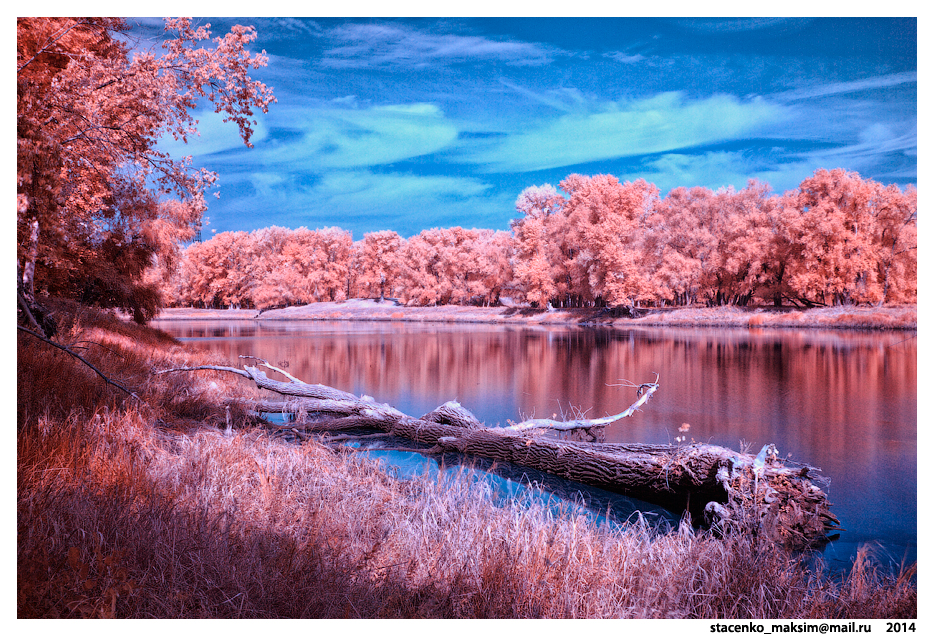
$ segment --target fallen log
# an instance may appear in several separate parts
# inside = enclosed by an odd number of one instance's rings
[[[158,373],[211,370],[235,373],[251,380],[259,387],[287,397],[286,402],[258,401],[252,407],[259,412],[279,412],[296,416],[295,420],[281,424],[269,422],[270,429],[296,432],[303,440],[314,434],[369,430],[427,445],[426,453],[454,452],[513,464],[657,504],[676,513],[688,512],[695,523],[723,532],[737,529],[763,535],[788,547],[799,549],[822,543],[838,525],[822,487],[823,481],[814,468],[780,460],[774,446],[766,445],[757,456],[703,443],[676,445],[614,444],[560,440],[546,433],[576,430],[594,431],[635,413],[659,387],[658,382],[628,385],[637,388],[637,401],[620,413],[603,418],[562,421],[534,419],[503,427],[485,427],[471,412],[453,400],[416,419],[368,396],[359,397],[321,384],[308,384],[259,359],[261,365],[284,374],[288,382],[272,380],[257,366],[232,367],[204,366],[170,369]]]

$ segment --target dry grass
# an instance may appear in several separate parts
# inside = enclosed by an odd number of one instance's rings
[[[363,457],[338,454],[315,444],[297,446],[267,436],[240,413],[233,437],[218,431],[227,397],[243,388],[214,375],[150,376],[149,365],[187,362],[187,353],[175,343],[144,344],[157,336],[135,326],[131,333],[110,332],[95,317],[86,317],[73,338],[106,342],[106,348],[88,347],[87,354],[141,391],[145,405],[117,395],[64,359],[49,367],[51,353],[21,341],[17,488],[18,506],[18,617],[28,617],[786,617],[913,617],[917,614],[914,569],[895,577],[879,568],[863,553],[845,580],[811,573],[796,557],[744,535],[719,539],[683,528],[662,536],[641,523],[624,528],[599,526],[588,518],[563,516],[532,501],[495,506],[488,486],[469,472],[399,481]],[[53,404],[43,411],[40,390],[49,394]],[[68,377],[67,391],[50,377]]]

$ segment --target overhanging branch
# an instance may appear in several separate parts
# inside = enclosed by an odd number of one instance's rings
[[[139,396],[119,383],[112,380],[91,363],[68,347],[53,341],[23,326],[17,325],[18,329],[36,338],[45,343],[61,350],[80,361],[103,379],[105,383],[118,389],[142,402]]]

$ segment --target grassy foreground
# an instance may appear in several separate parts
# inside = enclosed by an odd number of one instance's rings
[[[293,445],[268,437],[238,403],[257,391],[229,375],[215,373],[152,375],[151,369],[204,362],[161,332],[124,323],[108,314],[60,305],[60,337],[107,374],[133,388],[143,401],[120,394],[71,357],[18,332],[17,471],[17,613],[19,617],[234,618],[315,617],[463,617],[910,618],[918,612],[914,566],[896,575],[877,567],[867,552],[861,552],[849,574],[835,578],[810,572],[799,559],[746,534],[719,539],[683,528],[661,536],[639,523],[623,529],[599,526],[584,517],[561,517],[532,502],[495,507],[485,487],[464,475],[443,479],[395,480],[365,458],[335,453],[317,444]],[[228,404],[235,429],[230,437],[221,432]]]

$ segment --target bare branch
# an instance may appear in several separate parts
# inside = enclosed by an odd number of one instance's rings
[[[252,359],[260,362],[264,366],[274,371],[281,373],[294,383],[308,384],[283,370],[270,364],[264,359],[250,355],[240,355],[239,358],[244,359]]]
[[[17,290],[18,301],[26,316],[29,322],[37,332],[33,335],[40,336],[43,338],[47,338],[45,331],[37,322],[30,308],[28,303],[21,292]]]
[[[585,419],[581,418],[568,421],[558,421],[550,419],[531,419],[503,428],[512,431],[523,431],[535,429],[549,429],[559,431],[569,431],[579,429],[586,429],[606,426],[623,418],[631,416],[640,408],[659,387],[658,382],[659,375],[656,373],[656,382],[637,385],[628,381],[618,386],[636,387],[638,391],[638,400],[631,405],[625,410],[617,414],[595,419]]]
[[[182,367],[155,371],[154,374],[160,374],[184,371],[211,370],[231,372],[248,378],[252,377],[244,370],[231,367],[208,365],[200,365],[202,366],[186,367]]]
[[[82,362],[104,380],[105,383],[111,385],[142,402],[144,402],[136,394],[120,384],[112,380],[104,374],[91,363],[68,347],[53,341],[25,327],[17,325],[18,329],[46,343],[63,351]]]

